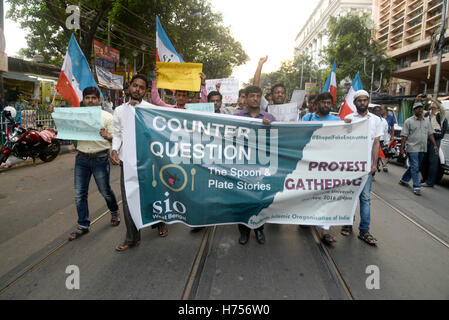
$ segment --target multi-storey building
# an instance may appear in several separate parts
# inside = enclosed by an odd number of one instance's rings
[[[295,55],[304,53],[312,57],[314,63],[319,63],[319,55],[321,50],[328,45],[328,40],[327,36],[328,24],[330,17],[335,17],[346,14],[350,12],[357,12],[366,13],[371,15],[373,0],[321,0],[297,36],[295,42]]]
[[[395,60],[394,77],[391,82],[390,93],[399,93],[407,95],[416,94],[427,90],[433,93],[437,58],[436,51],[430,52],[432,47],[431,42],[432,36],[439,35],[441,31],[443,0],[373,0],[373,18],[376,31],[375,38],[384,43],[387,49],[387,54]],[[449,77],[449,44],[445,45],[441,72],[440,92],[446,91]],[[446,29],[445,38],[449,40],[449,28]]]

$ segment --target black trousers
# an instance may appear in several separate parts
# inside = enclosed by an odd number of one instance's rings
[[[120,182],[122,199],[123,207],[123,214],[125,222],[126,228],[126,232],[125,245],[132,245],[141,240],[141,235],[140,230],[137,229],[135,224],[131,216],[128,205],[126,195],[124,180],[123,164],[121,161],[120,165],[121,169],[121,175]]]
[[[239,224],[238,227],[240,233],[243,234],[249,234],[251,230],[251,229],[245,226],[246,225]],[[264,227],[264,225],[262,225],[262,226],[256,229],[253,230],[255,231],[263,231]]]

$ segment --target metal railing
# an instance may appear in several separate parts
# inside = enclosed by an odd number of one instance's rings
[[[46,129],[52,129],[55,127],[54,122],[51,116],[47,111],[48,107],[47,105],[39,105],[36,107],[31,107],[27,105],[15,105],[14,108],[16,109],[17,113],[15,120],[16,123],[26,128],[32,128],[39,131],[42,131]],[[7,119],[3,117],[3,112],[0,117],[0,125],[1,145],[4,143],[9,125],[9,123]]]

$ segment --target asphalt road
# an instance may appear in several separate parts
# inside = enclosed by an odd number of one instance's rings
[[[81,299],[228,300],[252,299],[257,300],[336,299],[449,299],[449,200],[449,178],[433,189],[425,189],[421,197],[415,196],[411,190],[397,185],[403,168],[391,164],[389,174],[377,173],[372,196],[372,233],[380,241],[376,248],[369,246],[358,239],[356,228],[354,234],[348,237],[340,236],[338,227],[330,229],[339,242],[330,247],[320,243],[314,228],[302,229],[292,225],[265,225],[267,241],[265,245],[258,245],[252,232],[248,245],[238,245],[239,234],[236,226],[220,226],[207,228],[197,232],[181,224],[170,225],[168,238],[160,238],[152,228],[142,230],[141,246],[118,254],[114,249],[123,239],[125,232],[124,222],[117,228],[109,226],[109,215],[104,201],[93,182],[90,189],[89,202],[93,224],[90,233],[75,241],[69,243],[66,238],[76,227],[76,214],[73,191],[73,174],[74,154],[67,154],[58,157],[54,162],[7,170],[0,173],[0,220],[0,299]],[[80,275],[80,289],[68,291],[66,267],[76,265]],[[367,288],[373,266],[380,272],[379,288]],[[119,200],[119,170],[115,166],[111,172],[111,182]]]

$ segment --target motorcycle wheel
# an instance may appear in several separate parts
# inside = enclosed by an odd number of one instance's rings
[[[55,140],[47,146],[42,154],[39,155],[39,157],[42,161],[47,162],[53,161],[58,155],[60,151],[61,147],[59,140]]]
[[[0,155],[0,165],[4,163],[8,159],[9,155],[10,154],[6,154],[2,153]]]

